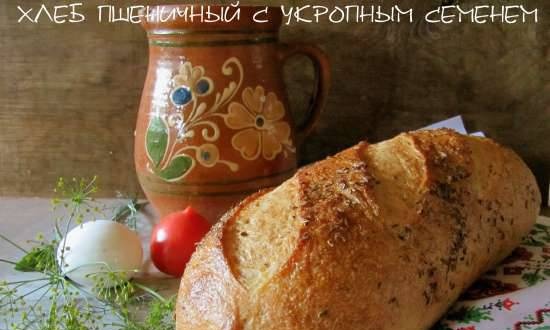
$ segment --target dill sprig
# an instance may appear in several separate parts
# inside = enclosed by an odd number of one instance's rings
[[[55,240],[46,240],[42,234],[34,240],[29,241],[31,248],[27,249],[0,234],[0,238],[24,255],[18,260],[10,260],[0,259],[0,263],[10,264],[18,272],[33,274],[31,278],[14,281],[0,281],[0,330],[98,330],[102,329],[139,330],[173,330],[175,326],[173,315],[175,297],[165,298],[153,289],[133,281],[126,280],[125,272],[109,269],[99,274],[90,274],[95,286],[90,289],[83,287],[66,277],[62,270],[64,246],[60,249],[61,255],[58,261],[56,254],[69,231],[74,225],[81,224],[87,216],[102,214],[107,208],[99,204],[93,196],[98,190],[96,177],[88,180],[84,179],[58,180],[55,191],[58,196],[53,201],[54,209],[63,208],[66,215],[55,219],[54,226]],[[136,231],[137,212],[144,206],[133,199],[117,209],[111,219],[127,225]],[[139,311],[148,305],[145,315]]]
[[[118,222],[123,224],[127,226],[133,230],[137,230],[137,216],[139,212],[147,203],[142,201],[142,203],[138,202],[137,198],[132,198],[127,203],[116,208],[114,214],[111,218],[112,221]],[[122,198],[124,196],[120,195],[118,196]]]

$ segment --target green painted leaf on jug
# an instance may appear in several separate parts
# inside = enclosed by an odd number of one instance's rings
[[[152,118],[147,131],[146,138],[146,143],[147,153],[151,161],[155,167],[158,167],[163,159],[167,149],[169,133],[168,128],[163,120],[159,117]]]
[[[193,159],[190,157],[185,155],[181,155],[172,159],[172,160],[168,167],[158,173],[159,176],[163,179],[170,182],[177,181],[184,177],[187,173],[193,166]]]

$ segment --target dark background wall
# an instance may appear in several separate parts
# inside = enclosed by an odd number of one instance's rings
[[[333,89],[318,129],[306,142],[301,151],[304,164],[319,159],[366,138],[374,142],[388,138],[402,131],[417,129],[435,121],[459,114],[463,115],[470,130],[484,130],[492,138],[515,149],[528,163],[536,174],[543,190],[547,190],[550,165],[550,24],[548,16],[550,4],[547,0],[517,1],[529,7],[538,7],[541,13],[539,24],[504,25],[500,24],[479,25],[471,24],[429,25],[420,20],[413,24],[296,24],[283,28],[282,40],[318,43],[330,55],[333,65]],[[113,195],[117,190],[130,194],[139,192],[133,166],[133,130],[147,63],[147,45],[141,26],[126,24],[99,24],[95,18],[95,7],[105,1],[85,1],[85,12],[89,14],[88,22],[76,25],[44,23],[38,24],[17,24],[17,5],[38,6],[42,1],[2,0],[0,7],[0,195],[48,195],[57,177],[100,175],[103,195]],[[304,59],[297,59],[286,68],[289,94],[298,118],[308,99],[313,71]],[[417,17],[441,4],[441,0],[396,0],[390,1],[355,1],[356,4],[383,4],[414,8]],[[460,4],[509,4],[505,1],[488,0],[484,1],[461,1]],[[109,2],[120,6],[139,3],[126,0]],[[345,1],[321,1],[317,4],[344,5]],[[48,1],[48,5],[66,4],[70,1]],[[160,1],[143,1],[138,4],[156,4]],[[311,2],[288,1],[297,5]]]

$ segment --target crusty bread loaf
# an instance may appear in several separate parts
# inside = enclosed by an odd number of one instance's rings
[[[292,178],[271,192],[262,192],[250,197],[229,213],[203,240],[186,269],[180,288],[176,314],[178,330],[409,330],[428,329],[475,279],[510,253],[532,226],[539,211],[540,195],[532,174],[516,154],[488,139],[463,136],[448,130],[410,132],[376,145],[362,143],[335,156],[302,169]]]

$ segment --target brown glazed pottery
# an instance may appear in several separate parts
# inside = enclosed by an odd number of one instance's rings
[[[135,164],[139,180],[147,197],[161,215],[191,206],[214,223],[226,210],[246,196],[261,189],[278,185],[294,173],[297,166],[297,148],[306,135],[311,132],[327,96],[330,70],[328,60],[322,51],[312,45],[282,44],[278,42],[278,33],[282,19],[280,8],[268,8],[268,23],[255,23],[252,16],[263,7],[240,7],[240,20],[231,22],[193,22],[180,15],[166,21],[149,15],[150,19],[142,20],[149,39],[150,54],[148,71],[142,96],[135,136]],[[314,95],[306,122],[296,129],[290,115],[282,74],[282,68],[286,59],[297,54],[307,55],[315,65],[317,76]],[[158,6],[164,12],[199,10],[198,5]],[[224,7],[210,6],[213,12]]]

